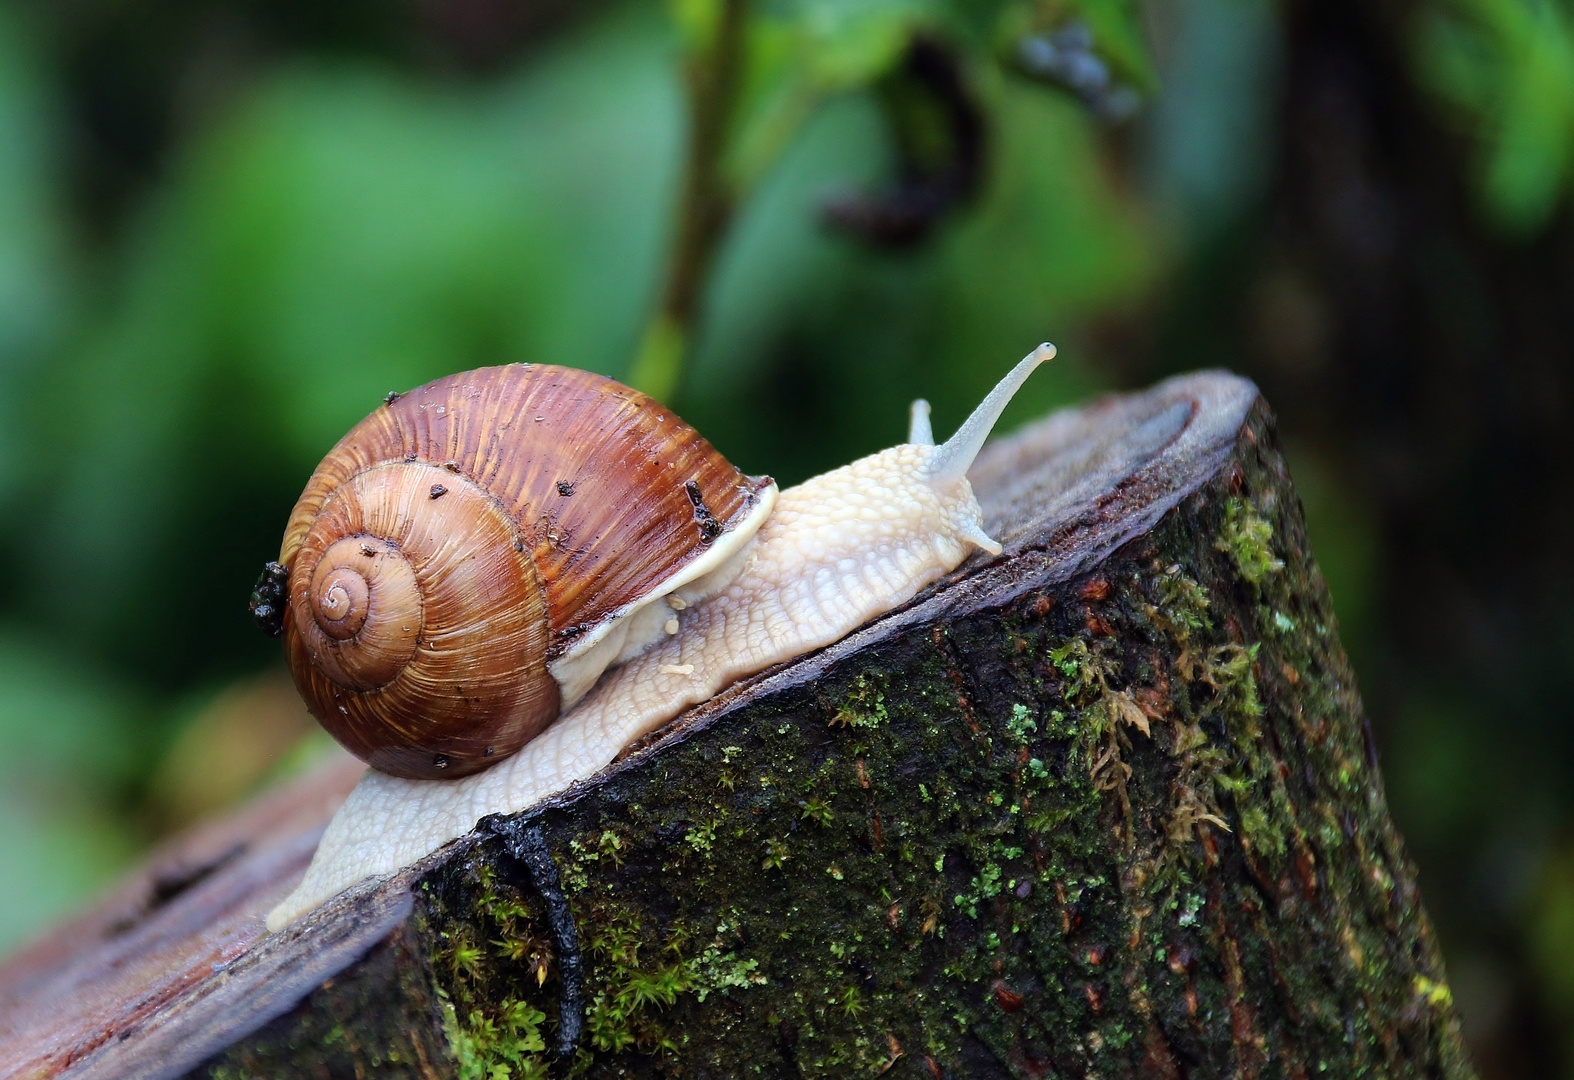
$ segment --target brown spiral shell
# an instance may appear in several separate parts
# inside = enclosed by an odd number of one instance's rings
[[[314,716],[348,749],[381,771],[416,778],[454,777],[479,770],[515,752],[557,717],[561,694],[547,666],[582,637],[670,579],[749,512],[770,480],[741,474],[698,434],[658,402],[603,376],[551,365],[509,365],[452,375],[390,400],[346,434],[315,471],[290,517],[279,560],[289,577],[284,632],[291,673]]]

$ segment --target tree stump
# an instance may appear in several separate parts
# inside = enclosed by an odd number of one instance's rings
[[[738,685],[685,715],[592,780],[513,819],[492,819],[415,867],[356,887],[275,937],[262,934],[260,916],[297,881],[323,824],[355,775],[342,763],[172,847],[103,904],[0,969],[0,1075],[34,1077],[613,1077],[1471,1077],[1437,947],[1385,802],[1369,732],[1266,406],[1248,381],[1208,372],[1048,418],[987,450],[971,474],[1003,558],[976,558],[910,604],[832,646]]]

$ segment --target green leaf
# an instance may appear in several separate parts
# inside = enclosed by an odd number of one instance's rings
[[[1568,188],[1574,159],[1574,32],[1567,12],[1554,0],[1438,0],[1419,20],[1415,40],[1416,62],[1422,81],[1453,107],[1482,145],[1480,175],[1481,197],[1490,216],[1509,233],[1528,237],[1545,225]]]

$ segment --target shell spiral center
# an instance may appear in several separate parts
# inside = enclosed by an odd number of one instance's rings
[[[353,569],[339,568],[333,572],[316,596],[314,615],[320,627],[330,636],[340,640],[352,637],[361,629],[367,619],[370,588],[365,578]]]
[[[419,641],[424,606],[414,567],[395,543],[365,534],[346,536],[329,545],[314,570],[308,592],[311,616],[324,637],[319,663],[342,686],[364,690],[382,686],[394,679],[409,661]]]

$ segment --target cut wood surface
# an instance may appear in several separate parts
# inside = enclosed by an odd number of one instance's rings
[[[609,1076],[1175,1077],[1470,1076],[1441,961],[1386,805],[1365,721],[1266,408],[1248,381],[1205,372],[1048,418],[987,449],[970,475],[1003,558],[976,558],[913,602],[830,647],[752,678],[687,713],[585,784],[511,819],[494,819],[410,869],[351,889],[277,936],[264,934],[261,917],[299,881],[318,836],[357,774],[346,758],[166,847],[93,911],[68,923],[0,967],[0,1077]]]

